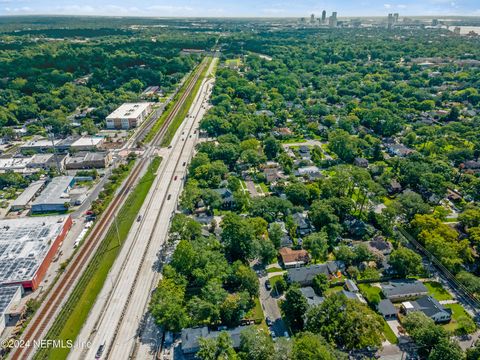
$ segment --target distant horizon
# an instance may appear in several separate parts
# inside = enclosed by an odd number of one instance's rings
[[[115,15],[93,14],[59,14],[40,13],[36,14],[0,14],[0,18],[15,18],[54,17],[60,17],[97,18],[105,18],[144,19],[280,19],[299,19],[303,18],[308,19],[310,16],[247,16],[249,15],[241,16],[181,16],[139,15]],[[480,15],[469,15],[447,14],[437,15],[431,14],[408,15],[402,16],[400,13],[400,18],[435,18],[440,20],[454,18],[480,19]],[[357,18],[361,19],[370,18],[387,18],[388,13],[384,15],[363,15],[357,16],[351,15],[337,16],[338,19],[348,19]]]
[[[345,0],[341,1],[327,0],[320,2],[312,0],[297,0],[294,5],[284,0],[265,0],[261,2],[254,0],[244,0],[240,2],[231,0],[220,1],[216,0],[159,0],[152,2],[141,0],[85,0],[80,4],[71,0],[62,1],[50,0],[0,0],[0,16],[24,15],[63,16],[154,17],[197,18],[290,18],[309,17],[312,13],[318,17],[324,9],[328,16],[336,10],[339,18],[364,17],[381,17],[386,16],[390,13],[399,13],[401,17],[446,17],[456,16],[473,17],[480,16],[480,4],[478,0],[375,0],[365,1]]]

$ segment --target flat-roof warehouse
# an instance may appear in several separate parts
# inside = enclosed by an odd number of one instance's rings
[[[48,217],[40,217],[0,220],[0,285],[8,285],[17,284],[27,288],[35,290],[41,282],[60,244],[64,239],[72,224],[71,216],[50,216]]]
[[[140,103],[125,103],[119,107],[109,115],[106,118],[106,124],[108,129],[128,129],[133,128],[139,126],[148,115],[151,111],[151,103],[147,102]]]
[[[11,204],[11,210],[16,211],[25,209],[32,199],[42,190],[45,185],[45,180],[40,180],[30,184]]]
[[[70,199],[68,192],[75,181],[73,176],[60,176],[52,179],[45,189],[42,192],[34,201],[32,204],[32,213],[48,212],[63,211],[69,210],[65,203],[70,203]]]

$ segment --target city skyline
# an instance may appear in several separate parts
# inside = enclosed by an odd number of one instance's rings
[[[113,2],[109,0],[86,0],[80,5],[70,0],[59,2],[51,0],[0,0],[0,15],[37,15],[41,14],[62,15],[99,15],[122,16],[209,17],[299,17],[308,16],[312,13],[319,17],[324,9],[329,15],[334,11],[338,12],[338,17],[367,16],[385,16],[389,13],[398,12],[405,16],[449,16],[480,16],[480,4],[474,0],[425,0],[420,3],[413,0],[392,1],[384,0],[365,1],[360,3],[352,0],[338,2],[330,0],[321,2],[308,0],[297,1],[294,7],[286,1],[267,0],[258,5],[258,1],[246,0],[240,3],[232,1],[225,1],[221,2],[210,0],[201,1],[197,0],[165,1],[157,1],[153,3],[145,1],[123,0]]]

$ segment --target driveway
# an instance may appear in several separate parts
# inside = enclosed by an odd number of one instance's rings
[[[260,285],[259,298],[265,317],[268,317],[273,323],[270,329],[274,331],[276,336],[283,336],[287,330],[286,326],[281,316],[281,312],[278,303],[278,298],[273,297],[271,292],[266,289],[265,284],[268,277],[267,276],[263,276],[259,278]]]

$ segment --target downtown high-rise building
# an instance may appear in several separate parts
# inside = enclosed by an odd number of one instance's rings
[[[329,18],[329,27],[336,27],[337,25],[337,12],[333,12],[331,16]]]

